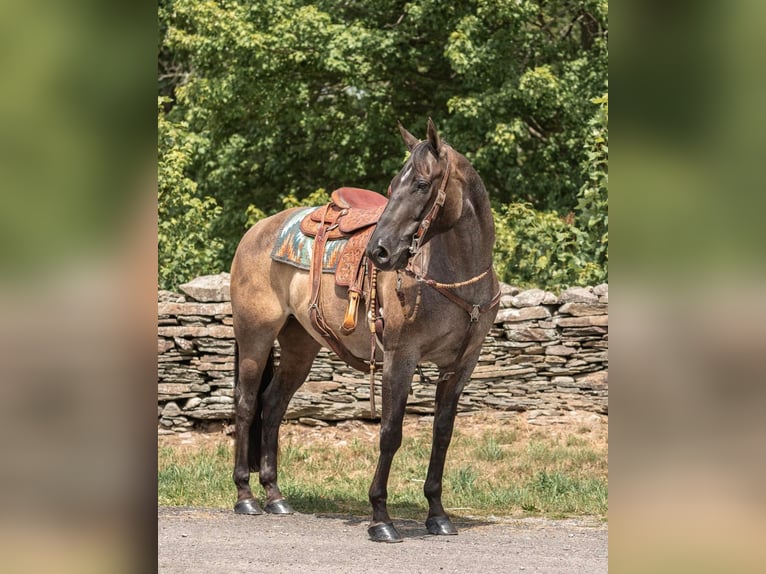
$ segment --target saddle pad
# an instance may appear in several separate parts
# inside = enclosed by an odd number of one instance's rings
[[[314,239],[303,234],[300,229],[301,220],[311,211],[317,208],[311,207],[297,211],[285,222],[278,235],[270,256],[273,260],[289,264],[298,268],[306,270],[310,270],[314,243]],[[346,244],[348,239],[340,239],[336,240],[327,240],[323,261],[323,273],[334,273],[340,259],[341,252]]]

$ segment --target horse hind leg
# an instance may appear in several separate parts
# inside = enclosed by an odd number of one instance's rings
[[[245,345],[236,344],[234,401],[235,399],[235,459],[233,479],[237,489],[237,502],[234,508],[235,512],[241,514],[263,514],[262,510],[254,497],[249,483],[251,471],[257,472],[259,467],[262,421],[262,395],[272,381],[274,371],[272,350],[274,337],[259,337],[257,341],[250,341]]]
[[[275,514],[292,514],[293,510],[284,498],[278,486],[277,479],[278,446],[280,425],[291,398],[307,377],[320,346],[295,319],[291,317],[278,336],[281,352],[280,363],[273,383],[266,388],[263,397],[263,422],[262,452],[259,479],[266,493],[265,511]]]

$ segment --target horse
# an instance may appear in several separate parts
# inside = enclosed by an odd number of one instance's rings
[[[393,458],[401,444],[404,413],[414,374],[423,361],[438,366],[431,454],[423,492],[430,508],[425,524],[430,535],[453,535],[458,533],[442,504],[442,482],[447,450],[451,441],[459,398],[477,363],[484,338],[492,327],[500,298],[499,283],[491,263],[495,234],[488,194],[481,179],[468,160],[440,137],[432,120],[428,119],[426,140],[421,141],[399,124],[398,128],[410,155],[389,186],[388,200],[364,251],[372,270],[364,295],[370,316],[364,327],[348,334],[336,331],[337,339],[354,358],[370,357],[370,361],[346,362],[367,365],[382,361],[379,459],[368,494],[373,512],[367,535],[374,542],[402,542],[387,509],[387,484]],[[300,208],[292,208],[258,222],[245,233],[236,251],[231,268],[231,298],[237,354],[235,394],[235,456],[233,478],[238,493],[234,511],[241,514],[292,514],[293,510],[277,486],[278,430],[292,396],[305,380],[319,349],[328,342],[312,323],[310,272],[272,259],[269,251],[284,224]],[[333,283],[332,275],[320,272],[321,305],[326,325],[342,324],[347,292]],[[257,472],[266,496],[263,509],[255,498],[249,484],[250,472]],[[280,364],[275,368],[273,351],[275,339],[280,343]]]

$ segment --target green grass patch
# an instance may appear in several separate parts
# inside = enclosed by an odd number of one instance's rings
[[[584,515],[606,517],[608,496],[607,445],[583,433],[553,436],[537,431],[530,433],[517,429],[500,428],[472,434],[456,432],[448,454],[444,477],[443,503],[453,514],[475,516],[513,516],[538,515],[557,518]],[[280,488],[298,512],[368,515],[370,511],[367,493],[376,465],[378,452],[376,442],[356,437],[338,444],[299,442],[293,438],[282,441],[279,471]],[[158,451],[159,505],[200,506],[231,508],[236,498],[236,491],[231,478],[233,454],[229,439],[222,437],[220,444],[188,448],[161,446]],[[427,471],[431,445],[430,429],[416,428],[404,441],[394,461],[389,482],[389,509],[392,515],[401,518],[422,518],[428,507],[422,491]],[[257,498],[263,495],[255,473],[250,481]]]

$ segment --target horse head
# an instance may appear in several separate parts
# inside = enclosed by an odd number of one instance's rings
[[[399,129],[410,154],[402,169],[392,180],[389,190],[389,201],[369,242],[366,253],[375,266],[383,270],[403,269],[412,255],[434,236],[448,230],[461,216],[463,203],[461,177],[457,169],[457,159],[454,150],[439,137],[433,122],[429,117],[426,140],[420,141],[399,123]]]

